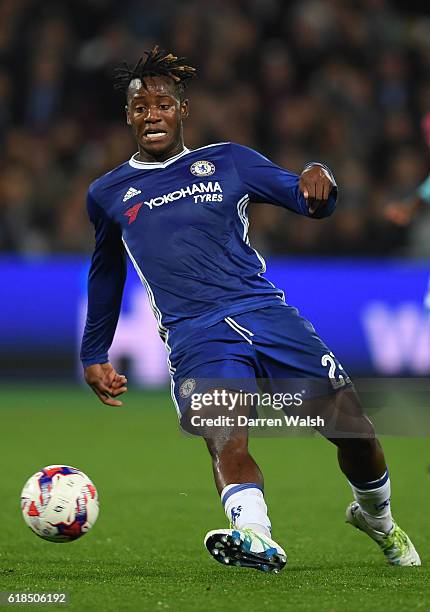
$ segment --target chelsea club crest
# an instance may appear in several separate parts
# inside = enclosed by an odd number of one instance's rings
[[[180,396],[183,398],[187,398],[191,395],[194,390],[196,386],[196,380],[192,378],[187,378],[181,385],[179,391]]]
[[[190,166],[190,170],[193,175],[201,177],[204,176],[209,176],[215,173],[215,165],[211,162],[202,160],[194,163]]]

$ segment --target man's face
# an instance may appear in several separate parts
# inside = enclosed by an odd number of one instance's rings
[[[179,99],[173,80],[168,77],[156,77],[145,77],[145,88],[137,78],[131,82],[128,91],[127,122],[132,128],[133,133],[139,146],[140,157],[149,161],[166,159],[181,151],[183,146],[182,120],[188,116],[188,101]]]

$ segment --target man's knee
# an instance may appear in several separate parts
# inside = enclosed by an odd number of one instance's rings
[[[342,440],[351,440],[351,444],[356,444],[360,447],[366,448],[372,446],[371,440],[375,440],[375,431],[372,423],[365,413],[356,392],[352,389],[346,389],[338,392],[334,397],[329,409],[329,413],[331,417],[328,422],[328,426],[321,433],[329,438],[340,438],[340,444],[348,444],[348,442]],[[361,443],[352,441],[357,440],[368,440]]]
[[[234,435],[231,431],[227,432],[218,431],[216,436],[205,437],[205,440],[208,450],[214,460],[226,455],[234,460],[247,457],[249,455],[248,446],[248,440],[246,435]]]

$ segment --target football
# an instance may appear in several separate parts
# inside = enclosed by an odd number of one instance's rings
[[[40,470],[30,477],[24,486],[21,496],[21,507],[25,521],[32,531],[42,538],[54,542],[68,542],[78,539],[89,531],[97,520],[99,509],[97,489],[85,473],[73,467],[61,465],[51,465]]]

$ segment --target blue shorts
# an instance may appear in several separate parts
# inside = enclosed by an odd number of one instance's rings
[[[172,395],[180,420],[190,407],[192,395],[204,393],[211,389],[226,389],[253,393],[263,390],[269,393],[301,391],[305,394],[304,399],[331,394],[352,383],[337,359],[316,333],[311,323],[299,315],[298,310],[284,303],[228,317],[207,328],[187,330],[186,334],[180,326],[169,333],[169,342],[171,349],[170,359],[172,376]]]

